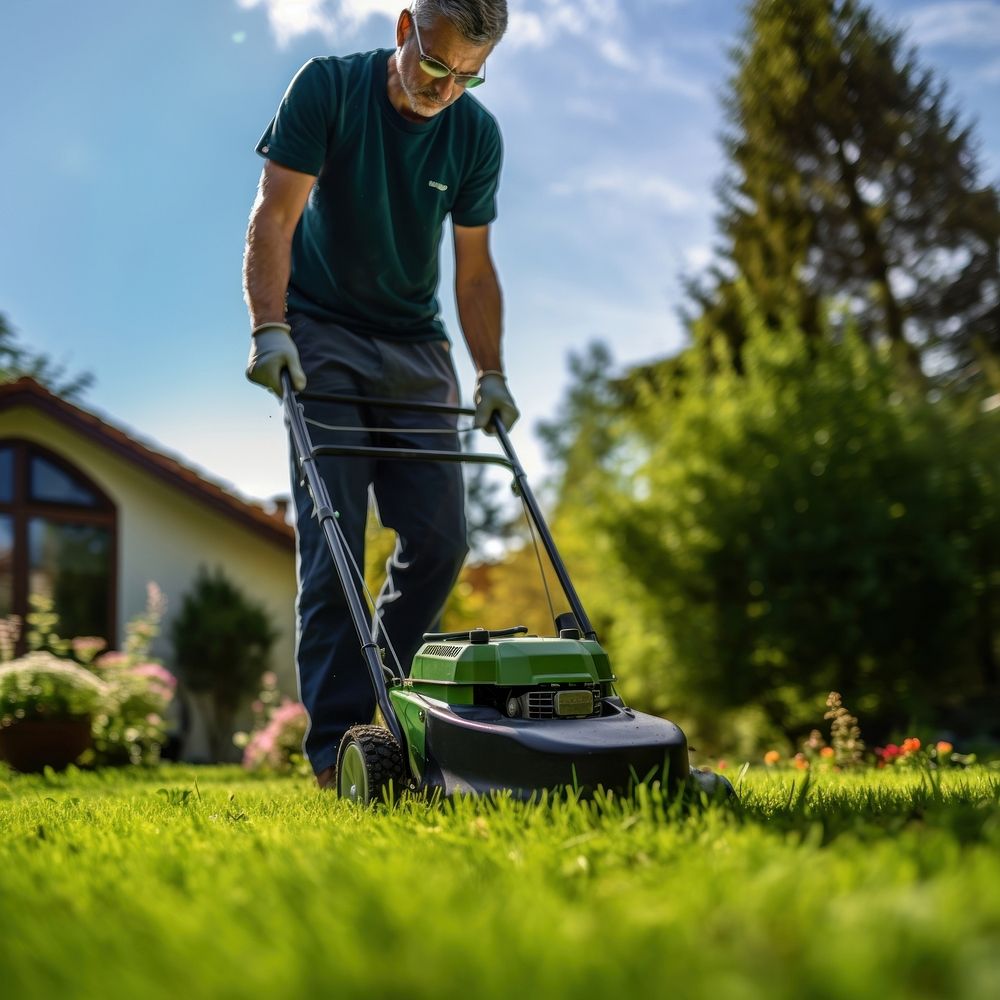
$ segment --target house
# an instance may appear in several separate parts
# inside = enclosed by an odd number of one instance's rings
[[[281,689],[294,696],[294,619],[295,577],[294,530],[286,521],[283,503],[268,509],[243,499],[121,429],[54,394],[28,377],[0,386],[0,616],[25,614],[29,594],[43,594],[54,599],[62,636],[95,635],[107,639],[111,648],[121,648],[125,624],[145,607],[148,581],[156,582],[167,598],[166,618],[153,652],[171,667],[170,621],[201,567],[220,569],[251,599],[265,608],[280,634],[271,653]],[[185,756],[197,758],[205,753],[197,735],[188,741]]]

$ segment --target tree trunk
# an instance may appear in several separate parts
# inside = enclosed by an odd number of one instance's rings
[[[885,321],[885,330],[895,355],[917,376],[922,376],[922,372],[919,351],[905,339],[902,311],[891,287],[885,251],[876,226],[872,220],[859,190],[857,172],[845,154],[842,141],[836,136],[836,153],[851,211],[862,245],[863,258],[868,275],[878,290]]]

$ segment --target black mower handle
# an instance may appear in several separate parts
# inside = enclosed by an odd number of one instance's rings
[[[307,460],[313,467],[317,456],[358,456],[400,460],[457,462],[501,465],[511,472],[517,490],[538,532],[550,561],[584,637],[596,641],[597,635],[585,611],[527,480],[526,474],[517,457],[502,418],[495,412],[491,417],[491,422],[504,455],[351,445],[335,445],[313,446],[302,415],[301,400],[341,402],[422,412],[452,413],[458,415],[475,415],[475,410],[471,408],[416,401],[390,400],[341,394],[295,393],[287,368],[281,374],[283,400],[296,447],[299,452],[299,464],[305,468]]]

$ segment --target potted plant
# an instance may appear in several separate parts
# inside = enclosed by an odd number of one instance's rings
[[[91,719],[106,706],[109,686],[84,667],[42,651],[35,651],[0,667],[0,757],[18,771],[42,771],[47,765],[59,770],[74,762],[91,744]]]

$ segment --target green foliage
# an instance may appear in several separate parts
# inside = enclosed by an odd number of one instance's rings
[[[9,382],[27,376],[47,387],[55,394],[72,401],[78,401],[82,395],[93,383],[93,375],[86,372],[67,378],[65,367],[43,354],[36,353],[19,344],[15,333],[4,316],[0,313],[0,382]]]
[[[250,771],[261,771],[274,774],[296,773],[305,776],[312,775],[312,769],[303,754],[303,741],[309,725],[308,713],[301,703],[282,696],[278,690],[276,674],[269,671],[263,675],[257,699],[253,704],[253,724],[251,732],[234,733],[234,744],[243,749],[243,767]]]
[[[0,667],[0,726],[8,726],[22,720],[66,720],[93,717],[107,710],[110,693],[108,687],[90,671],[69,661],[61,659],[48,652],[35,651]]]
[[[29,597],[29,611],[26,617],[28,628],[26,635],[27,646],[30,651],[47,651],[59,657],[66,657],[71,647],[71,641],[58,636],[59,616],[54,609],[54,602],[50,597],[32,593]]]
[[[86,636],[63,640],[58,634],[60,620],[49,599],[38,595],[29,595],[28,634],[29,655],[9,665],[18,668],[9,675],[19,679],[7,690],[8,718],[65,717],[66,685],[76,679],[86,690],[100,690],[100,699],[78,714],[90,716],[93,745],[81,758],[82,764],[105,766],[156,763],[166,736],[165,713],[174,696],[176,680],[150,653],[150,644],[158,633],[166,602],[155,582],[147,586],[146,609],[126,624],[126,650],[101,653],[106,644],[103,638]],[[0,622],[0,662],[8,658],[21,628],[17,615]],[[44,676],[37,673],[39,664],[45,667]],[[31,667],[25,674],[23,664]]]
[[[108,652],[95,658],[101,640],[86,636],[72,641],[73,652],[108,684],[110,696],[108,709],[95,718],[93,727],[94,749],[90,763],[101,765],[152,764],[157,762],[166,736],[165,714],[174,696],[176,680],[151,653],[151,643],[159,633],[161,621],[166,608],[166,600],[159,587],[151,581],[147,586],[146,607],[126,624],[124,649],[120,652]]]
[[[564,483],[573,483],[574,498],[585,503],[591,479],[590,470],[603,465],[616,448],[614,415],[620,410],[621,401],[612,377],[614,366],[613,355],[608,345],[601,341],[592,341],[581,353],[571,352],[568,361],[570,384],[560,405],[557,418],[551,421],[541,421],[537,429],[548,455]]]
[[[431,806],[409,799],[391,809],[361,810],[305,781],[260,779],[237,768],[169,768],[0,779],[0,958],[6,995],[167,999],[182,991],[190,1000],[234,996],[402,996],[413,998],[543,996],[552,1000],[585,997],[759,997],[793,1000],[811,996],[885,1000],[939,997],[969,1000],[992,996],[1000,968],[995,942],[1000,896],[983,888],[1000,881],[1000,779],[984,768],[944,774],[936,784],[918,772],[799,777],[752,768],[741,784],[742,805],[736,810],[713,808],[684,817],[651,790],[634,802],[554,799],[538,805],[463,799]]]
[[[921,64],[901,33],[884,24],[868,5],[850,0],[755,0],[749,5],[746,31],[732,52],[734,71],[725,100],[728,129],[723,143],[729,166],[720,185],[722,257],[707,283],[693,289],[697,312],[737,350],[745,337],[738,282],[752,286],[766,320],[776,329],[790,311],[798,327],[815,336],[820,332],[821,303],[833,301],[850,313],[852,324],[870,342],[889,339],[898,355],[916,368],[918,350],[967,378],[994,367],[1000,357],[1000,200],[996,187],[984,182],[973,130],[949,104],[946,86]]]
[[[269,663],[270,651],[277,634],[265,609],[251,600],[218,569],[212,574],[202,567],[191,591],[183,597],[181,607],[172,624],[172,636],[177,666],[185,683],[194,692],[209,692],[217,708],[230,715],[256,690]]]
[[[645,679],[640,693],[661,692],[653,707],[683,706],[716,738],[742,706],[759,705],[758,728],[796,731],[808,725],[826,692],[840,690],[879,736],[893,725],[955,719],[997,691],[996,639],[1000,554],[1000,477],[995,459],[1000,450],[1000,414],[917,392],[896,376],[890,360],[848,333],[841,342],[811,341],[791,326],[773,333],[759,316],[750,318],[741,374],[717,341],[714,371],[692,362],[685,373],[685,392],[677,399],[651,390],[626,419],[636,446],[627,486],[609,477],[596,527],[610,539],[618,566],[607,578],[616,593],[612,651],[619,673]]]

